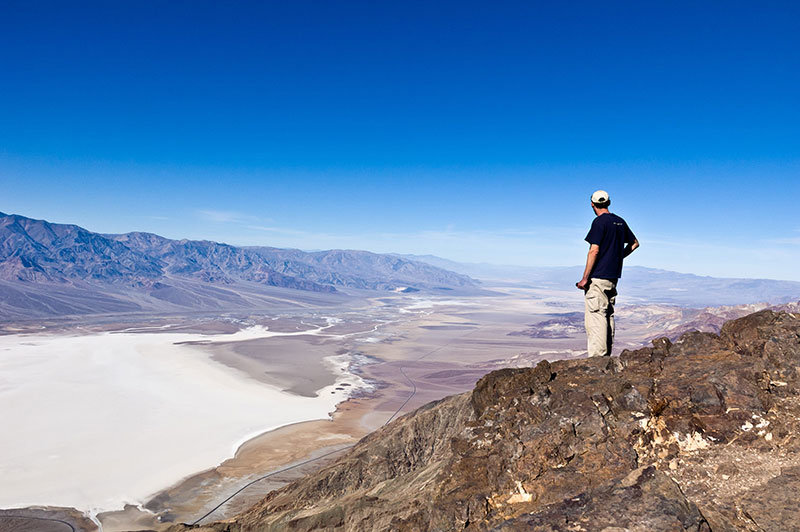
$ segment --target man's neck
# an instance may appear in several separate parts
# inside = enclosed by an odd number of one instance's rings
[[[603,214],[608,214],[610,213],[608,209],[607,208],[599,209],[595,208],[596,216],[599,216]]]

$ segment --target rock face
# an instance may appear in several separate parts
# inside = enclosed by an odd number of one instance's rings
[[[237,518],[205,527],[212,530],[448,530],[637,531],[800,530],[800,507],[795,496],[800,485],[800,415],[800,316],[766,310],[726,323],[719,334],[687,333],[674,343],[665,338],[654,341],[652,347],[623,352],[621,357],[543,362],[534,368],[497,370],[481,379],[473,391],[427,405],[367,436],[337,462],[266,497],[262,502]]]

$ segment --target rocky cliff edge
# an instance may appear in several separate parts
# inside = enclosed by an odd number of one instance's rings
[[[424,406],[364,438],[340,460],[310,476],[274,492],[249,511],[229,521],[207,525],[203,530],[226,531],[283,530],[430,530],[655,531],[800,530],[800,444],[797,437],[800,432],[800,315],[763,311],[726,323],[719,335],[691,332],[672,343],[665,338],[655,340],[652,347],[623,352],[620,357],[544,362],[534,368],[497,370],[480,379],[473,391]]]

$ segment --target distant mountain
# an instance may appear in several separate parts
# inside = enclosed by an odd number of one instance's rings
[[[731,278],[722,278],[695,275],[645,267],[631,266],[623,273],[624,290],[641,301],[650,301],[676,304],[684,306],[707,306],[738,305],[756,303],[780,304],[800,299],[800,282],[765,279]]]
[[[642,304],[657,303],[677,305],[687,307],[699,307],[761,303],[780,304],[800,299],[800,282],[764,279],[720,278],[682,273],[638,266],[625,266],[620,284],[620,292],[625,300]],[[571,289],[583,273],[583,266],[563,267],[536,267],[508,266],[479,263],[461,263],[430,255],[397,255],[403,258],[424,262],[478,279],[495,283],[547,289]]]
[[[406,289],[444,291],[476,289],[477,283],[468,277],[417,261],[362,251],[336,250],[307,253],[299,250],[264,247],[239,247],[208,241],[172,240],[151,233],[103,234],[95,233],[75,225],[57,224],[25,217],[0,213],[0,319],[54,315],[177,309],[211,310],[226,308],[257,308],[293,299],[324,298],[324,294],[337,294],[339,289],[392,290]],[[284,289],[321,294],[317,296],[286,293]]]
[[[16,215],[4,215],[0,216],[0,279],[33,282],[64,282],[70,279],[77,279],[86,281],[97,280],[108,282],[122,281],[133,284],[142,284],[162,276],[162,268],[157,260],[135,251],[116,241],[74,225],[53,224]]]

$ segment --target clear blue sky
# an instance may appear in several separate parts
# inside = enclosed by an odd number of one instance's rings
[[[711,275],[796,279],[800,255],[800,6],[797,2],[197,2],[4,2],[0,8],[0,211],[78,224],[100,232],[151,231],[171,237],[206,238],[234,243],[315,249],[341,247],[387,252],[430,253],[458,260],[531,265],[582,264],[587,246],[582,240],[592,217],[587,198],[596,187],[612,193],[612,209],[626,218],[643,244],[630,263]]]

